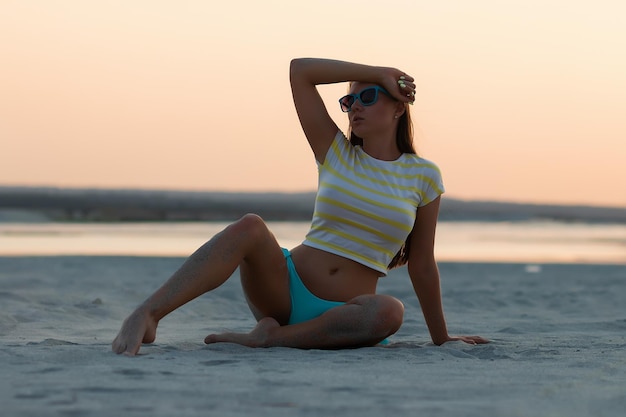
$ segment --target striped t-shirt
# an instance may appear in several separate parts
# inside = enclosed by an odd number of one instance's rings
[[[322,165],[318,163],[319,182],[311,228],[302,244],[351,259],[386,275],[389,263],[404,243],[414,224],[417,208],[428,204],[444,192],[440,171],[435,164],[412,154],[404,153],[396,161],[383,161],[371,157],[359,146],[352,146],[340,130],[335,137]]]

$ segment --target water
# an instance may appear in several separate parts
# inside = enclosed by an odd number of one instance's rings
[[[436,256],[439,261],[561,263],[609,263],[626,264],[626,225],[546,222],[440,222],[437,229]],[[212,236],[224,228],[228,223],[126,223],[104,224],[78,223],[8,223],[0,223],[0,256],[77,255],[164,256],[187,256]],[[309,227],[308,222],[267,222],[281,246],[292,248],[301,242]]]

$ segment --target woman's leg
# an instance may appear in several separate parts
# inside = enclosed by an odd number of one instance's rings
[[[193,253],[175,273],[153,294],[136,309],[124,322],[112,345],[112,351],[132,355],[137,353],[142,343],[150,343],[154,341],[158,322],[168,314],[184,304],[201,295],[216,288],[226,281],[239,265],[249,277],[244,285],[248,299],[255,314],[272,317],[281,322],[288,320],[291,306],[289,292],[286,262],[281,249],[276,240],[260,217],[248,214],[229,226]]]
[[[355,298],[344,305],[332,308],[316,318],[302,323],[284,326],[280,326],[278,322],[272,318],[265,318],[249,333],[228,333],[208,335],[205,339],[205,343],[228,342],[254,347],[282,346],[309,349],[330,349],[372,346],[380,342],[397,331],[402,324],[404,308],[400,301],[390,296],[382,295],[364,295]]]

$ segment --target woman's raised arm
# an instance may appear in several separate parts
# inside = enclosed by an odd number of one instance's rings
[[[408,97],[402,97],[395,82],[405,73],[393,68],[373,66],[328,59],[306,58],[299,58],[291,60],[290,71],[290,80],[295,107],[304,132],[317,160],[322,164],[329,147],[338,130],[337,126],[330,116],[316,87],[320,84],[327,84],[351,81],[370,82],[381,85],[386,88],[399,99],[409,101]],[[413,81],[412,77],[406,76],[407,81]]]

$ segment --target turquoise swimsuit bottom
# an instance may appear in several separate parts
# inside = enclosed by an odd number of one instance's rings
[[[307,321],[317,317],[332,308],[346,304],[343,302],[329,301],[320,298],[311,293],[302,282],[296,270],[289,250],[283,248],[283,253],[286,259],[289,273],[289,281],[291,300],[291,315],[289,320],[289,324],[295,324]]]
[[[295,324],[307,321],[317,317],[321,315],[332,308],[346,304],[343,302],[329,301],[320,298],[311,293],[302,282],[296,270],[289,250],[282,248],[283,253],[287,262],[289,277],[289,281],[291,300],[291,314],[288,324]],[[387,338],[379,343],[381,345],[387,345],[390,341]]]

